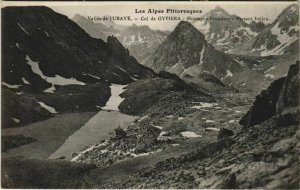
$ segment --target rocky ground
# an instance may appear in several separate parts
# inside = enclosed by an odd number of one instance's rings
[[[117,129],[111,138],[93,145],[80,153],[74,154],[72,161],[91,164],[95,164],[99,167],[108,166],[116,163],[122,160],[127,160],[135,157],[144,156],[171,149],[175,146],[179,147],[183,144],[187,144],[191,141],[202,141],[202,137],[205,137],[205,143],[214,141],[218,137],[219,133],[232,135],[240,130],[239,119],[246,112],[252,99],[243,94],[230,93],[221,97],[204,96],[199,96],[182,92],[172,92],[160,98],[157,102],[144,112],[140,113],[143,117],[134,121],[127,129]]]
[[[297,99],[299,92],[294,90],[299,88],[299,64],[295,64],[291,68],[287,76],[272,83],[268,89],[256,97],[253,106],[249,109],[252,99],[241,93],[230,93],[220,96],[214,96],[210,102],[199,102],[190,97],[172,96],[172,92],[168,97],[162,98],[154,105],[144,112],[145,116],[133,124],[125,131],[116,131],[115,138],[95,146],[78,156],[73,160],[86,163],[95,163],[100,167],[110,165],[122,160],[141,155],[146,155],[166,150],[173,146],[180,146],[191,141],[191,139],[202,139],[202,137],[211,137],[203,141],[199,140],[199,148],[192,147],[190,151],[179,157],[171,157],[135,174],[124,177],[120,180],[109,182],[98,187],[105,188],[295,188],[299,187],[299,140],[300,136],[299,123],[299,103]],[[263,109],[267,116],[259,114]],[[260,103],[263,100],[271,100],[264,104]],[[245,126],[239,125],[239,121],[243,117],[241,124]],[[248,118],[249,122],[242,122]]]
[[[286,127],[282,126],[276,126],[275,118],[271,119],[253,128],[244,130],[237,134],[232,138],[223,138],[185,156],[180,158],[167,160],[159,163],[155,166],[135,175],[126,177],[120,181],[108,184],[104,187],[109,188],[208,188],[260,188],[264,187],[271,188],[292,188],[299,187],[299,156],[299,127],[294,125]]]
[[[51,183],[51,187],[60,188],[76,188],[80,187],[91,188],[299,188],[299,142],[300,138],[299,121],[299,102],[295,101],[297,91],[293,91],[299,84],[299,75],[295,72],[289,72],[288,77],[279,80],[284,80],[277,88],[273,88],[267,93],[263,92],[254,99],[251,94],[231,92],[217,95],[206,95],[174,90],[173,84],[166,88],[169,92],[157,99],[151,100],[153,105],[144,110],[138,110],[142,118],[137,119],[126,129],[117,128],[111,138],[93,145],[82,152],[73,154],[72,162],[43,162],[43,170],[47,170],[53,167],[58,167],[62,174],[52,173],[47,176],[41,177],[39,182],[35,180],[38,172],[28,178],[28,169],[22,169],[26,165],[32,169],[36,165],[40,165],[42,161],[27,160],[3,160],[9,167],[3,169],[2,174],[5,178],[7,187],[12,187],[11,184],[24,183],[18,187],[46,187],[48,179],[55,179],[59,185]],[[257,115],[255,107],[263,96],[267,100],[276,93],[280,95],[271,102],[272,107],[276,106],[276,111],[262,121]],[[251,119],[259,121],[254,125],[247,125],[240,121],[242,117],[247,117],[247,112],[253,112]],[[19,167],[23,176],[17,176],[15,167]],[[69,172],[73,174],[69,177],[61,177]],[[134,83],[135,88],[138,88],[138,84]]]

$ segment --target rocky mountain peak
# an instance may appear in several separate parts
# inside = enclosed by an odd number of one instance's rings
[[[205,38],[205,36],[190,23],[185,21],[181,21],[176,27],[174,31],[169,35],[169,37],[176,40],[176,39],[181,41],[182,40],[186,40],[181,42],[188,43],[200,43],[204,42]]]
[[[299,13],[299,8],[297,4],[293,4],[289,6],[282,12],[296,13],[300,14]]]
[[[118,40],[115,36],[108,36],[107,41],[107,43],[109,46],[115,53],[125,55],[129,55],[129,52],[127,48],[126,50],[123,46]]]
[[[226,13],[226,12],[223,8],[218,5],[213,9],[213,11],[217,11]]]
[[[299,9],[297,5],[296,4],[292,4],[283,10],[282,12],[275,21],[274,24],[279,23],[281,25],[282,22],[285,25],[296,25],[298,23],[299,15]]]
[[[85,19],[85,17],[79,14],[76,14],[72,17],[75,19]]]
[[[227,77],[227,73],[232,72],[236,72],[240,66],[233,60],[228,56],[216,50],[205,40],[205,36],[190,23],[182,21],[176,27],[173,32],[171,32],[167,38],[159,47],[154,54],[147,62],[142,63],[157,72],[162,71],[167,71],[175,74],[181,78],[191,83],[198,84],[202,87],[207,81],[203,75],[204,70],[214,75],[219,78]]]

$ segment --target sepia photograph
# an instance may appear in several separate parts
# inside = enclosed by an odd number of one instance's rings
[[[229,2],[89,2],[25,2],[3,1],[1,9],[1,188],[12,189],[300,189],[300,90],[299,45],[299,5],[297,1],[268,2],[235,1]]]

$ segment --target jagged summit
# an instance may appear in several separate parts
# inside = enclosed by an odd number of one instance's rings
[[[190,27],[194,28],[192,24],[190,22],[184,21],[180,21],[176,27],[176,28],[185,27]]]
[[[269,25],[263,32],[256,36],[251,47],[251,51],[261,55],[262,56],[277,55],[281,55],[287,53],[285,52],[290,52],[299,51],[299,45],[298,47],[299,41],[299,9],[296,4],[292,4],[284,9],[274,22]]]
[[[226,76],[229,70],[233,72],[239,70],[239,66],[236,62],[226,55],[216,50],[205,40],[205,36],[190,23],[189,22],[181,21],[169,35],[165,41],[160,45],[154,54],[149,58],[148,62],[145,62],[145,65],[151,68],[156,72],[163,71],[167,71],[173,73],[177,75],[181,78],[187,78],[195,84],[197,83],[202,84],[202,78],[203,73],[207,71],[209,73],[215,75],[220,78]]]
[[[184,40],[185,43],[201,43],[204,41],[205,37],[202,33],[198,30],[190,23],[185,21],[181,21],[176,27],[172,33],[170,34],[169,38],[177,40],[181,39]],[[191,42],[194,41],[196,42]]]
[[[212,10],[217,11],[227,12],[223,9],[223,8],[218,5]]]

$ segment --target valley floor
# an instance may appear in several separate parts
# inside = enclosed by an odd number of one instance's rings
[[[270,176],[287,174],[284,169],[291,167],[297,162],[295,154],[288,149],[284,148],[288,142],[295,143],[297,126],[289,126],[286,131],[274,125],[273,121],[269,122],[249,130],[243,130],[238,122],[249,108],[252,98],[242,93],[234,93],[220,97],[216,97],[216,102],[203,102],[195,100],[185,99],[181,100],[169,98],[155,105],[145,113],[143,117],[131,116],[115,111],[102,110],[96,114],[91,112],[68,114],[58,114],[53,118],[20,128],[4,129],[2,135],[15,135],[20,134],[37,139],[37,141],[9,150],[2,154],[2,187],[17,188],[171,188],[206,188],[217,187],[230,188],[243,187],[247,188],[256,187],[261,187],[271,181],[269,187],[277,187],[276,182],[268,177],[265,172],[272,172]],[[253,182],[247,184],[242,177],[250,177],[249,168],[258,166],[266,167],[258,169],[259,175],[255,176],[264,179],[264,184],[257,184]],[[218,136],[223,127],[235,133],[232,137],[223,139]],[[91,145],[90,150],[83,154],[74,162],[70,162],[72,152],[77,154],[83,150]],[[116,138],[114,131],[119,126],[125,130],[127,137]],[[282,159],[272,155],[284,150],[287,156]],[[266,159],[274,159],[274,165],[270,165]],[[295,167],[289,172],[297,172],[299,168]],[[267,131],[281,131],[275,135]],[[236,172],[243,173],[235,179]],[[167,141],[157,141],[159,137]],[[277,164],[281,164],[283,168],[277,168]],[[287,178],[294,185],[293,179]],[[136,153],[138,149],[145,152]],[[106,144],[102,149],[101,143]],[[188,132],[191,136],[181,132]],[[265,151],[272,147],[272,151]],[[96,143],[96,147],[91,146]],[[258,133],[261,137],[257,138]]]

